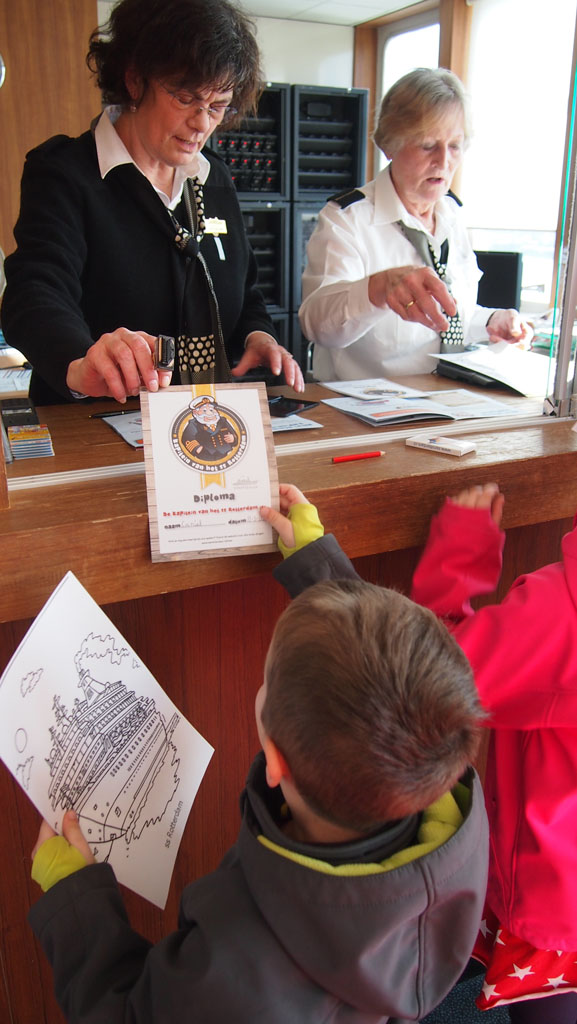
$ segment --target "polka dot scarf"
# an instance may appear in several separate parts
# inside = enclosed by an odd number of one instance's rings
[[[457,309],[456,314],[447,317],[449,324],[448,330],[440,332],[441,346],[441,352],[448,351],[455,352],[459,352],[465,349],[463,328],[461,319]],[[445,281],[447,274],[448,244],[446,240],[441,247],[440,259],[437,258],[430,244],[428,246],[432,264],[434,268],[441,280]]]
[[[397,226],[406,239],[410,242],[426,264],[431,265],[438,275],[446,284],[450,292],[450,279],[447,272],[448,247],[448,240],[443,241],[438,259],[424,232],[406,225],[402,221],[398,221]],[[449,326],[446,331],[440,332],[441,352],[457,352],[465,350],[464,335],[461,318],[458,312],[453,316],[448,316]]]
[[[187,180],[184,191],[184,198],[191,230],[183,226],[171,215],[175,230],[174,243],[188,257],[183,294],[181,322],[182,330],[177,337],[177,364],[181,382],[195,384],[230,380],[230,369],[224,346],[217,299],[209,270],[200,249],[205,230],[205,216],[203,186],[197,178]]]

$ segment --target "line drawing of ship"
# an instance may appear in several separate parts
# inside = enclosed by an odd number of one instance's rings
[[[138,840],[145,829],[158,823],[163,817],[179,786],[179,757],[172,738],[180,717],[176,712],[167,724],[152,698],[139,696],[119,679],[119,665],[129,652],[115,648],[113,638],[90,635],[84,641],[75,658],[83,699],[77,697],[70,712],[55,694],[52,707],[56,725],[50,726],[51,750],[47,762],[50,772],[49,798],[54,812],[74,808],[86,839],[100,860],[109,858],[113,843],[123,839],[127,855],[131,843]]]

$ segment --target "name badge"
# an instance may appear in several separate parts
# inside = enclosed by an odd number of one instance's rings
[[[205,233],[216,236],[227,233],[227,225],[226,220],[216,217],[205,218]]]

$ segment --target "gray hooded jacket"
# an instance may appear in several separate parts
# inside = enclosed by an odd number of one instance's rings
[[[363,862],[377,863],[415,841],[416,820],[406,818],[367,840],[317,848],[291,841],[278,826],[280,791],[267,788],[262,753],[254,762],[241,800],[242,821],[238,840],[215,872],[188,886],[183,892],[178,930],[153,947],[130,928],[112,870],[105,864],[89,866],[55,885],[30,911],[31,923],[53,967],[57,997],[69,1021],[85,1024],[278,1024],[379,1024],[418,1021],[441,1001],[465,967],[479,927],[486,885],[488,838],[482,790],[473,768],[464,777],[470,796],[462,825],[447,842],[420,858],[388,871],[359,875],[335,873],[292,859],[299,853],[334,865]],[[323,575],[350,575],[354,570],[332,537],[325,537],[294,555],[276,571],[294,595],[298,589],[299,565],[306,566],[304,586]],[[261,841],[263,836],[280,849],[272,849]]]

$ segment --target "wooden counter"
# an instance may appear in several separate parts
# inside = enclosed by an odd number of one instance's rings
[[[56,457],[21,461],[7,467],[9,508],[0,512],[0,542],[2,546],[2,581],[10,584],[0,588],[0,623],[34,616],[68,568],[72,570],[100,604],[137,598],[247,578],[270,571],[278,556],[242,556],[152,564],[150,557],[143,453],[132,449],[102,419],[90,419],[90,412],[104,408],[102,402],[40,410],[51,431]],[[545,421],[536,426],[487,431],[479,420],[474,423],[477,453],[458,458],[407,448],[403,438],[376,442],[375,437],[414,433],[424,425],[379,431],[321,404],[308,415],[324,424],[319,430],[275,435],[280,479],[297,484],[318,505],[327,527],[337,534],[351,557],[413,547],[424,542],[430,518],[443,496],[469,483],[496,478],[507,494],[505,525],[511,527],[555,520],[571,515],[577,504],[577,480],[569,468],[577,443],[570,423]],[[349,450],[384,447],[386,458],[333,466],[331,441],[345,436],[353,438]],[[541,403],[510,397],[509,401],[526,413],[540,413]],[[330,393],[318,386],[309,386],[310,397],[325,397]],[[296,442],[307,442],[307,454],[290,454]],[[413,379],[430,389],[434,376]],[[113,475],[95,480],[88,475],[105,471]],[[41,481],[46,486],[23,486]]]
[[[127,902],[134,925],[154,941],[175,926],[179,894],[186,882],[215,868],[226,849],[234,842],[238,824],[238,793],[258,744],[252,709],[272,628],[288,599],[270,575],[278,555],[242,556],[153,564],[150,560],[143,455],[132,450],[100,419],[89,419],[89,412],[109,407],[101,402],[40,410],[53,438],[55,458],[13,463],[7,470],[9,508],[0,511],[2,555],[0,597],[0,670],[6,665],[32,619],[68,568],[73,571],[118,627],[179,708],[216,749],[192,811],[177,862],[165,913],[127,892]],[[508,533],[502,589],[519,573],[556,559],[560,540],[577,505],[577,438],[572,422],[547,420],[501,429],[476,421],[449,428],[474,437],[478,451],[461,459],[405,447],[404,435],[422,430],[424,424],[378,431],[321,404],[306,414],[324,425],[315,431],[275,435],[280,480],[297,483],[317,506],[327,529],[335,532],[365,578],[406,589],[431,517],[445,495],[473,483],[497,480],[506,496],[504,523]],[[0,771],[0,797],[4,814],[2,851],[0,1020],[18,1024],[61,1024],[63,1019],[53,999],[51,975],[25,921],[26,911],[39,892],[29,879],[29,853],[37,836],[38,816],[7,771]],[[347,451],[382,448],[387,454],[379,459],[333,466],[331,458],[345,437]],[[541,403],[489,392],[519,407],[524,417],[541,413]],[[428,376],[410,382],[428,389],[452,387],[450,383]],[[327,397],[325,389],[309,385],[308,397]],[[304,455],[294,451],[305,440],[310,447]]]

